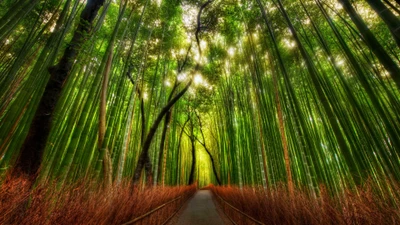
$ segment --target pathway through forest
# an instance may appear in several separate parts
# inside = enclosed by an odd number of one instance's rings
[[[212,199],[212,194],[210,190],[199,190],[195,195],[189,202],[186,207],[180,215],[177,220],[176,225],[213,225],[230,224],[228,219],[221,215],[223,213],[218,213],[215,205]]]

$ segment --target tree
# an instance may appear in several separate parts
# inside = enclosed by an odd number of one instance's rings
[[[383,2],[379,0],[375,1],[371,0],[367,0],[368,3],[381,18],[387,25],[398,47],[400,47],[400,29],[398,29],[400,26],[400,19],[397,18],[389,8],[385,6]]]
[[[398,88],[400,89],[400,67],[396,64],[378,41],[374,35],[358,14],[351,4],[350,0],[339,0],[348,14],[358,29],[362,36],[365,42],[376,56],[380,62],[390,74],[390,75],[395,82]],[[385,20],[386,23],[390,21]],[[376,2],[375,5],[379,5]],[[388,27],[391,29],[393,27]],[[397,43],[397,38],[396,41]]]
[[[136,185],[140,181],[141,173],[145,167],[147,179],[149,179],[147,183],[150,184],[153,175],[152,172],[152,166],[150,161],[149,152],[150,147],[153,138],[160,123],[161,123],[162,119],[168,112],[172,107],[186,92],[192,84],[192,80],[190,80],[182,90],[176,94],[174,98],[173,98],[163,107],[153,123],[145,139],[139,158],[134,174],[133,181]]]
[[[202,138],[202,142],[197,136],[194,137],[203,147],[207,153],[210,158],[212,166],[213,173],[218,185],[221,185],[221,182],[218,174],[217,171],[214,158],[210,152],[211,151],[207,148],[205,134],[204,136],[203,128],[202,124],[201,119],[198,113],[196,111],[194,112],[198,120],[200,132]],[[193,131],[191,132],[193,133]],[[193,135],[195,134],[191,134]]]
[[[51,127],[51,118],[61,93],[63,85],[71,70],[75,59],[79,53],[84,43],[87,39],[87,35],[91,33],[93,22],[97,15],[99,10],[104,5],[104,0],[89,0],[87,3],[80,16],[80,20],[78,26],[75,31],[72,39],[69,45],[66,49],[58,64],[49,68],[50,78],[47,84],[34,117],[27,137],[20,151],[20,156],[16,166],[18,170],[27,175],[37,175],[46,143]]]

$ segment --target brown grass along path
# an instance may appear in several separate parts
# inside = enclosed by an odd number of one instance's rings
[[[175,187],[155,187],[143,189],[133,188],[129,181],[114,185],[106,189],[99,187],[96,182],[81,181],[61,188],[57,186],[57,183],[42,184],[31,190],[30,179],[24,178],[16,178],[5,181],[0,187],[0,225],[111,225],[134,224],[160,225],[167,222],[172,215],[196,192],[196,185]]]

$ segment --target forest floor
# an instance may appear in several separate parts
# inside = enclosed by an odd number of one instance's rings
[[[212,193],[210,190],[199,190],[187,203],[169,224],[180,225],[188,225],[186,224],[195,225],[217,225],[226,224],[230,225],[231,224],[228,218],[224,214],[220,208],[214,203]]]

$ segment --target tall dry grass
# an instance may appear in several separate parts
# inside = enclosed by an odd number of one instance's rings
[[[0,188],[0,224],[4,225],[9,224],[39,225],[44,224],[54,224],[67,225],[78,224],[87,225],[94,224],[98,225],[103,224],[123,224],[149,212],[153,209],[180,196],[183,196],[139,221],[143,224],[162,224],[181,207],[184,203],[196,190],[196,186],[174,187],[158,187],[141,190],[135,189],[128,183],[116,185],[108,189],[98,188],[94,183],[81,182],[61,189],[57,189],[55,184],[49,184],[38,186],[34,190],[30,190],[30,184],[28,179],[20,178],[6,181]]]
[[[385,201],[377,194],[373,190],[369,185],[357,189],[358,196],[355,191],[347,191],[344,195],[339,198],[333,198],[326,193],[323,187],[319,198],[311,197],[303,192],[297,190],[292,198],[289,196],[285,187],[279,186],[274,189],[269,193],[265,193],[263,189],[258,189],[247,187],[241,190],[237,187],[220,187],[210,186],[210,189],[217,195],[216,199],[227,215],[237,224],[258,224],[237,211],[241,211],[258,221],[264,224],[290,224],[321,225],[330,224],[334,225],[367,224],[379,225],[396,224],[400,224],[400,213],[399,209],[393,202],[399,202],[399,199],[391,199],[394,201]],[[233,209],[231,206],[235,207],[237,210]]]

